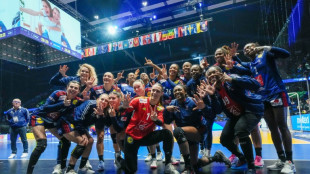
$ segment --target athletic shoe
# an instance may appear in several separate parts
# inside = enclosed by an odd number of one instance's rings
[[[181,162],[178,161],[173,157],[171,157],[171,162],[173,165],[177,165]],[[164,164],[165,162],[165,157],[163,160]]]
[[[284,165],[283,170],[282,168],[281,173],[290,174],[292,174],[296,172],[296,170],[295,166],[291,161],[287,160]]]
[[[284,166],[284,162],[282,162],[279,158],[274,164],[267,166],[267,169],[270,170],[282,170]]]
[[[121,162],[123,159],[120,155],[119,157],[117,157],[114,161],[115,164],[118,170],[119,169],[122,167]]]
[[[173,163],[170,163],[166,165],[165,168],[164,173],[167,174],[179,174],[179,173],[174,167],[172,164]]]
[[[92,170],[92,166],[89,161],[88,159],[85,166],[87,167],[87,168]]]
[[[204,149],[200,150],[198,155],[202,157],[204,156],[204,150],[202,150]]]
[[[233,166],[237,164],[239,160],[238,157],[237,157],[233,154],[229,157],[230,163],[231,161],[231,166]]]
[[[157,167],[157,162],[156,158],[152,158],[150,164],[150,168],[152,169],[156,169]]]
[[[248,169],[246,173],[247,174],[256,174],[256,170],[254,169]]]
[[[204,149],[204,153],[203,156],[208,157],[212,156],[211,155],[210,152],[211,154],[211,150],[207,149]]]
[[[223,153],[223,151],[222,153],[219,149],[218,151],[216,151],[213,157],[214,161],[219,162],[225,163],[225,165],[231,166],[231,162],[230,161]]]
[[[98,171],[103,171],[104,169],[104,161],[101,161],[100,159],[98,166]]]
[[[236,165],[232,165],[231,168],[231,169],[236,170],[243,170],[247,169],[247,164],[245,160],[243,161],[242,161],[238,159],[238,163]]]
[[[61,165],[60,164],[56,164],[58,165],[54,166],[54,170],[53,170],[52,174],[62,174],[63,172],[61,168]]]
[[[93,170],[88,168],[89,167],[84,166],[83,168],[79,168],[78,173],[87,174],[93,174],[96,172],[94,171]]]
[[[71,171],[64,173],[67,174],[77,174],[74,169],[69,170]]]
[[[28,155],[28,153],[22,153],[21,158],[26,158]]]
[[[147,162],[151,161],[152,157],[153,156],[149,153],[145,159],[145,162]]]
[[[13,154],[13,153],[7,158],[11,159],[16,157],[16,154]]]
[[[180,163],[183,164],[185,163],[183,155],[181,153],[180,159]]]
[[[162,161],[163,155],[163,153],[161,152],[157,152],[157,153],[156,157],[157,161]]]
[[[256,156],[255,159],[254,163],[255,167],[262,168],[264,166],[264,162],[261,156]]]

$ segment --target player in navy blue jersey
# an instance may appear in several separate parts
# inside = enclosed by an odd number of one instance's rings
[[[199,167],[197,163],[198,159],[198,144],[203,138],[207,128],[207,122],[205,119],[208,115],[212,108],[205,104],[202,99],[195,94],[194,99],[187,96],[186,89],[185,85],[177,85],[173,90],[175,98],[166,109],[164,112],[164,120],[165,124],[171,124],[172,121],[175,121],[177,127],[174,129],[173,134],[176,139],[179,146],[185,162],[185,166],[184,171],[190,173],[198,171]],[[217,161],[222,162],[226,161],[227,164],[230,165],[230,161],[220,152],[216,152],[215,156],[209,158],[209,162]]]
[[[77,143],[76,147],[71,154],[69,165],[65,173],[73,173],[75,164],[78,159],[82,156],[81,161],[79,168],[79,172],[88,173],[96,173],[85,165],[87,161],[91,151],[93,142],[93,138],[89,135],[88,131],[88,127],[98,122],[104,126],[107,125],[107,126],[111,125],[110,117],[107,114],[107,108],[108,104],[106,100],[106,94],[102,94],[97,100],[87,100],[80,105],[81,106],[76,107],[73,114],[67,115],[61,117],[61,130],[57,131],[63,133],[66,138],[71,141]],[[74,129],[69,128],[74,126]],[[70,125],[73,124],[73,126]]]
[[[135,95],[133,88],[133,83],[136,79],[138,75],[135,75],[139,73],[139,69],[137,69],[135,73],[130,72],[130,73],[127,74],[126,83],[122,83],[117,85],[121,90],[124,95],[127,95],[128,94],[132,97],[136,96]],[[115,83],[122,78],[123,78],[123,72],[119,72],[117,77],[115,81]]]
[[[27,170],[27,174],[31,174],[41,154],[44,152],[47,145],[47,140],[45,132],[45,129],[47,129],[60,140],[63,146],[60,150],[60,154],[59,159],[63,161],[61,161],[61,166],[64,167],[66,166],[66,160],[70,146],[70,142],[66,138],[62,138],[58,133],[56,127],[59,121],[59,118],[63,115],[65,115],[73,112],[73,110],[80,102],[80,98],[76,97],[79,93],[80,89],[80,84],[76,81],[72,81],[68,83],[67,90],[65,91],[58,90],[52,93],[47,99],[45,104],[41,106],[32,113],[31,118],[31,125],[33,128],[33,133],[36,140],[37,144],[30,157]]]
[[[92,80],[93,82],[93,86],[97,85],[98,80],[97,77],[94,67],[88,64],[81,64],[76,76],[67,76],[66,73],[69,68],[67,65],[60,66],[59,71],[51,79],[49,83],[52,85],[62,87],[66,87],[69,82],[74,80],[79,82],[81,85],[81,93],[87,85],[87,81]]]
[[[193,65],[189,62],[184,62],[182,66],[182,70],[183,74],[180,76],[180,80],[181,79],[183,84],[186,85],[189,80],[191,79],[191,75],[190,70],[192,66]]]
[[[247,68],[242,66],[240,60],[237,56],[238,44],[234,43],[231,44],[231,47],[225,46],[219,47],[221,48],[216,49],[215,54],[216,65],[218,65],[222,70],[224,72],[228,74],[232,74],[245,75],[251,76],[251,71]],[[262,152],[261,154],[262,148],[262,140],[258,124],[251,132],[251,136],[255,149],[256,156],[255,159],[254,163],[256,167],[263,167],[264,163],[263,159],[262,158]],[[233,164],[238,161],[236,157],[233,153],[229,158]],[[237,139],[236,142],[238,142]]]
[[[211,66],[206,73],[208,80],[211,83],[207,85],[203,84],[201,89],[209,95],[216,95],[220,100],[218,105],[221,106],[223,111],[229,119],[228,119],[222,132],[220,139],[221,144],[238,157],[239,162],[231,167],[234,169],[242,169],[246,168],[246,162],[248,169],[247,174],[256,173],[255,169],[251,138],[249,136],[251,131],[253,130],[260,120],[264,111],[263,101],[261,96],[252,92],[253,91],[258,91],[260,84],[254,79],[247,76],[239,76],[234,74],[228,75],[222,72],[221,68],[217,66]],[[243,153],[242,154],[234,141],[237,136]]]
[[[262,95],[265,107],[264,118],[271,132],[271,136],[276,149],[278,154],[279,159],[276,163],[266,168],[273,170],[281,170],[281,173],[292,173],[296,171],[295,167],[293,163],[292,154],[292,139],[291,134],[287,125],[287,108],[290,103],[283,81],[278,72],[275,60],[279,58],[287,58],[291,55],[289,52],[283,49],[275,47],[267,46],[260,46],[255,43],[250,43],[245,45],[244,50],[244,54],[251,59],[251,62],[243,65],[249,67],[252,73],[252,76],[261,84],[261,88],[257,93]]]

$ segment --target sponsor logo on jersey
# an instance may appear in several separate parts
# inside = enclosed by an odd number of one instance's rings
[[[129,136],[128,138],[127,136],[127,141],[130,145],[131,144],[133,143],[133,138]]]
[[[66,99],[66,95],[63,95],[59,97],[59,100],[62,101]]]
[[[144,98],[138,100],[140,101],[138,102],[146,104],[147,103],[147,99],[142,99]]]
[[[165,108],[161,106],[157,106],[157,111],[163,111],[164,109]]]

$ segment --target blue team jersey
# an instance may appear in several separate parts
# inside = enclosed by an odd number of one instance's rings
[[[41,119],[45,121],[48,123],[52,123],[57,121],[60,117],[68,114],[73,113],[74,108],[80,104],[81,103],[81,99],[77,97],[75,99],[71,100],[71,104],[70,106],[66,106],[64,105],[64,101],[66,98],[66,91],[58,90],[56,90],[47,98],[45,104],[41,106],[31,114],[43,118]]]
[[[187,89],[187,94],[191,97],[195,96],[193,95],[197,93],[197,85],[200,85],[200,83],[202,80],[207,81],[206,77],[203,75],[201,75],[198,80],[195,80],[192,78],[188,81],[186,85]]]
[[[100,95],[106,93],[104,94],[109,94],[114,91],[115,91],[115,89],[113,85],[112,88],[108,91],[104,89],[103,85],[98,85],[90,89],[90,99],[94,99],[94,100],[98,98],[99,98]]]
[[[159,83],[163,86],[164,90],[164,93],[168,95],[172,101],[173,98],[174,100],[173,89],[176,85],[182,84],[181,80],[178,78],[174,81],[172,81],[168,78],[167,80],[165,79],[160,80]]]
[[[261,87],[258,92],[258,94],[262,95],[263,99],[263,101],[268,101],[272,100],[276,97],[278,97],[278,94],[282,92],[286,92],[285,86],[278,72],[275,60],[277,58],[283,57],[281,58],[289,57],[290,53],[285,50],[280,48],[276,48],[274,47],[269,51],[264,51],[260,54],[251,62],[249,64],[250,69],[252,73],[252,76],[260,83]]]
[[[189,97],[187,97],[185,103],[185,107],[184,105],[179,103],[176,99],[171,101],[170,106],[176,106],[178,107],[180,112],[176,111],[174,112],[169,112],[166,110],[164,110],[164,120],[165,124],[171,124],[172,121],[175,120],[175,122],[178,127],[191,126],[198,128],[201,126],[205,126],[206,125],[206,121],[204,117],[205,113],[206,115],[210,109],[211,108],[207,106],[202,110],[197,110],[193,111],[193,110],[196,106],[195,102]]]
[[[129,94],[132,98],[133,97],[136,95],[132,86],[127,85],[129,84],[121,83],[123,84],[118,84],[119,89],[120,88],[124,95],[125,95]]]

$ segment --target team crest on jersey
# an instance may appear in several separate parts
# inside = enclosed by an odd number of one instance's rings
[[[164,109],[165,108],[161,106],[157,106],[157,111],[163,111]]]
[[[128,138],[127,136],[127,141],[130,145],[131,144],[133,143],[133,138],[129,136]]]
[[[121,121],[127,121],[127,117],[121,117]]]
[[[38,124],[42,124],[43,122],[44,121],[40,118],[37,118],[36,121]]]
[[[145,111],[146,111],[146,110],[145,106],[144,108],[141,109]]]
[[[258,55],[257,58],[262,58],[263,54],[264,53],[262,53]]]
[[[66,97],[67,96],[63,95],[59,97],[59,100],[63,101],[64,99],[65,101]]]
[[[144,99],[143,98],[139,99],[139,102],[142,103],[146,104],[147,103],[147,99]]]
[[[78,100],[74,99],[76,100],[73,100],[72,104],[75,105],[77,104]]]

